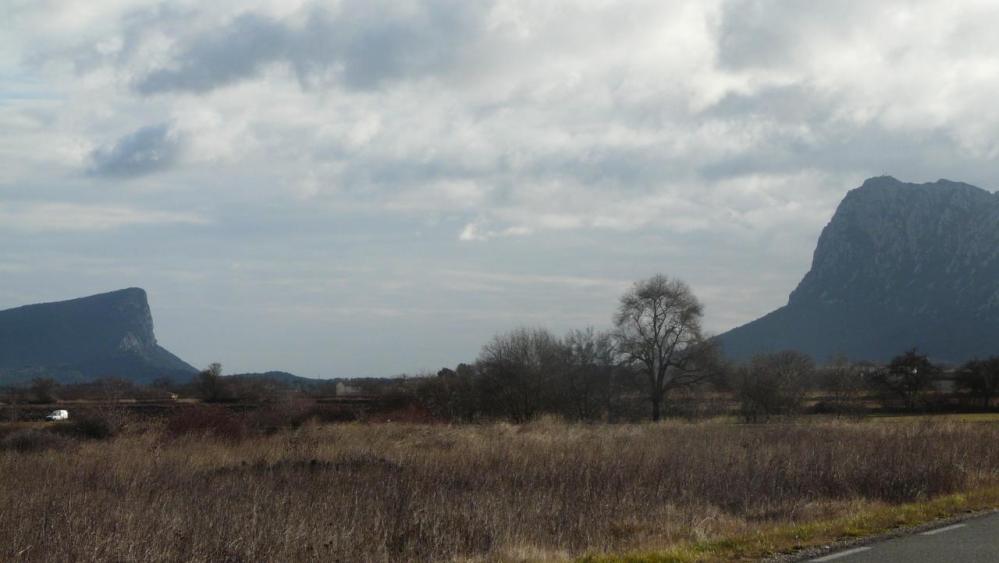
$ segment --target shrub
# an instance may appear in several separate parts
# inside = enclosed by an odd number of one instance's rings
[[[301,399],[291,399],[267,404],[253,412],[247,417],[248,426],[256,430],[267,433],[271,433],[286,427],[298,428],[314,415],[312,401]]]
[[[889,365],[875,372],[871,382],[874,388],[880,392],[885,407],[891,407],[896,399],[906,411],[916,411],[919,407],[928,405],[928,394],[932,387],[932,383],[941,374],[941,369],[929,361],[928,357],[913,349],[893,358]]]
[[[66,427],[67,432],[81,438],[99,440],[109,439],[119,434],[123,427],[125,422],[123,414],[118,412],[99,412],[97,413],[90,413],[74,419]]]
[[[814,414],[833,415],[845,417],[861,418],[867,413],[867,409],[860,400],[847,401],[833,400],[817,401],[808,411]]]
[[[371,414],[364,419],[368,422],[392,422],[418,424],[425,424],[439,422],[442,421],[426,408],[418,405],[408,405],[408,406]]]
[[[239,440],[245,437],[247,433],[247,426],[245,421],[224,407],[201,405],[177,411],[167,422],[165,429],[167,436],[175,438],[190,435],[211,436],[226,440]]]
[[[358,419],[357,412],[349,407],[333,404],[318,404],[310,411],[310,416],[320,422],[325,423],[352,422]]]
[[[0,440],[0,450],[15,451],[24,453],[54,449],[62,449],[66,447],[70,444],[70,440],[64,436],[59,435],[48,431],[37,429],[22,429],[14,432]]]
[[[795,351],[785,351],[755,356],[748,365],[740,368],[734,385],[742,414],[746,421],[755,422],[776,415],[795,414],[800,408],[814,368],[812,360],[807,356]]]

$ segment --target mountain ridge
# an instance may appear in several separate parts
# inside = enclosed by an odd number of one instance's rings
[[[758,319],[717,336],[726,355],[739,361],[758,353],[795,348],[824,362],[840,354],[854,360],[883,361],[913,346],[941,361],[954,362],[999,353],[999,195],[969,184],[942,179],[932,183],[914,184],[884,176],[869,179],[846,194],[817,241],[811,267],[791,294],[786,305]]]
[[[0,311],[0,383],[14,383],[37,377],[50,377],[63,382],[78,382],[104,377],[121,377],[138,382],[147,382],[160,377],[184,381],[197,372],[194,368],[158,344],[154,332],[152,315],[145,290],[133,287],[69,300],[25,305]]]

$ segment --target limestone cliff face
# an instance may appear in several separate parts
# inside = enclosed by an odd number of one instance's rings
[[[153,330],[153,320],[145,291],[137,287],[68,301],[31,305],[0,311],[0,383],[16,381],[31,377],[46,376],[66,381],[84,380],[108,376],[119,377],[144,382],[160,377],[187,379],[195,369],[158,345]]]
[[[784,349],[799,349],[821,361],[842,354],[853,359],[884,360],[914,345],[938,360],[958,362],[977,356],[999,354],[999,195],[965,184],[943,180],[926,184],[907,184],[890,177],[878,177],[849,192],[820,236],[810,270],[791,294],[787,306],[718,337],[727,355],[740,360],[756,353]]]

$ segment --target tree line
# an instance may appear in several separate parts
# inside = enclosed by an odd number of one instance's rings
[[[913,348],[882,366],[839,359],[818,367],[809,356],[792,350],[761,354],[742,364],[726,363],[713,340],[706,338],[701,328],[702,306],[685,282],[659,274],[635,283],[620,299],[610,331],[574,330],[560,337],[543,328],[519,328],[497,336],[484,345],[476,362],[440,370],[436,376],[421,380],[415,392],[419,401],[436,415],[452,421],[502,417],[519,423],[545,413],[576,420],[659,420],[664,416],[690,410],[691,403],[717,403],[719,415],[734,403],[740,416],[750,422],[805,412],[860,414],[874,408],[909,412],[955,408],[943,400],[958,397],[959,407],[989,409],[999,389],[999,357],[972,361],[947,373]],[[953,388],[950,394],[941,394],[936,386],[945,379]]]
[[[635,283],[619,300],[610,330],[581,329],[559,336],[544,328],[523,327],[498,335],[484,345],[476,361],[440,370],[436,375],[408,378],[349,380],[350,387],[389,406],[411,405],[424,409],[437,418],[459,422],[501,418],[520,423],[548,413],[572,420],[631,421],[681,415],[738,413],[748,422],[805,412],[859,414],[874,408],[907,412],[953,409],[990,409],[999,391],[999,357],[977,360],[946,370],[915,350],[905,352],[882,366],[839,359],[818,367],[809,356],[791,350],[761,354],[742,364],[725,362],[715,342],[701,331],[703,307],[685,282],[659,274]],[[160,379],[145,387],[115,377],[65,387],[46,377],[34,380],[29,387],[0,390],[0,398],[12,413],[18,404],[89,398],[116,399],[124,397],[154,400],[180,395],[217,403],[232,402],[265,403],[295,395],[322,397],[336,394],[337,380],[325,380],[295,385],[265,377],[223,376],[221,364],[213,364],[185,384]],[[941,393],[942,381],[953,388]]]

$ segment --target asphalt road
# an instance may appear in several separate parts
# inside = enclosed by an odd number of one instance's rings
[[[999,562],[999,514],[990,515],[932,529],[912,535],[900,537],[859,547],[851,548],[812,559],[809,561],[820,562],[832,561],[839,563],[922,563],[957,562],[964,563]]]

